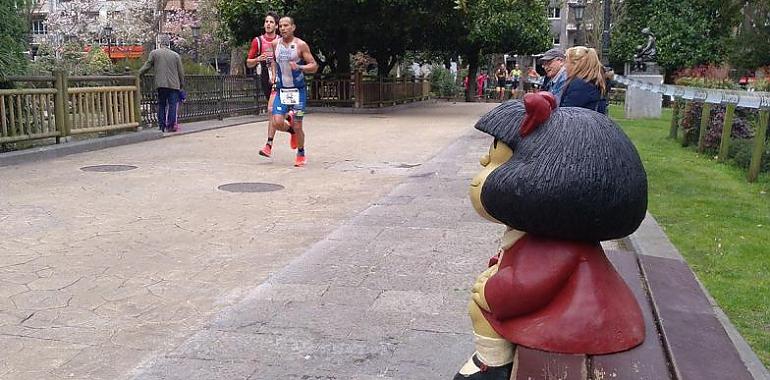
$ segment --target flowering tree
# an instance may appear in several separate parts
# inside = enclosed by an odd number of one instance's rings
[[[56,8],[49,13],[46,22],[48,26],[49,35],[55,36],[52,42],[54,46],[60,48],[68,40],[90,41],[98,34],[98,28],[97,15],[99,14],[100,6],[97,0],[73,0],[68,1],[58,2]]]
[[[117,41],[130,44],[144,45],[155,40],[159,18],[159,13],[156,9],[158,0],[131,0],[127,1],[114,1],[105,3],[106,12],[108,16],[108,23],[113,27],[113,38]]]
[[[212,1],[203,0],[198,3],[197,11],[185,10],[176,10],[167,14],[163,30],[168,33],[175,50],[184,55],[193,56],[197,53],[200,62],[208,62],[216,59],[219,53],[226,45],[221,37],[226,34],[221,32],[216,8]],[[193,26],[199,27],[199,34],[197,44],[193,34]]]

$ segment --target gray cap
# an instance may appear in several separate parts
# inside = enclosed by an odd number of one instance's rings
[[[539,60],[542,61],[549,61],[558,58],[565,59],[565,53],[563,49],[561,48],[553,48],[540,55]]]

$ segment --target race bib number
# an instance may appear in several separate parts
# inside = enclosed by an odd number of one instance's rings
[[[282,104],[287,105],[295,105],[299,104],[299,89],[280,89],[280,99]]]

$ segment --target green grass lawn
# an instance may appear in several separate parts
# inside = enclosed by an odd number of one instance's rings
[[[756,183],[748,183],[746,179],[747,170],[716,162],[712,157],[699,154],[668,138],[671,114],[671,110],[665,110],[661,120],[624,120],[622,107],[612,107],[610,114],[622,127],[636,146],[642,158],[649,180],[649,210],[717,302],[766,366],[770,366],[770,193],[770,176],[763,174]]]

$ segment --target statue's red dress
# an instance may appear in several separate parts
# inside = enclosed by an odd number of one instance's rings
[[[484,295],[491,312],[484,312],[485,317],[496,331],[512,343],[547,351],[567,353],[596,354],[624,351],[641,343],[645,335],[644,321],[639,307],[631,291],[610,263],[599,243],[569,241],[536,237],[526,234],[504,252],[497,272],[487,280],[484,290]]]

